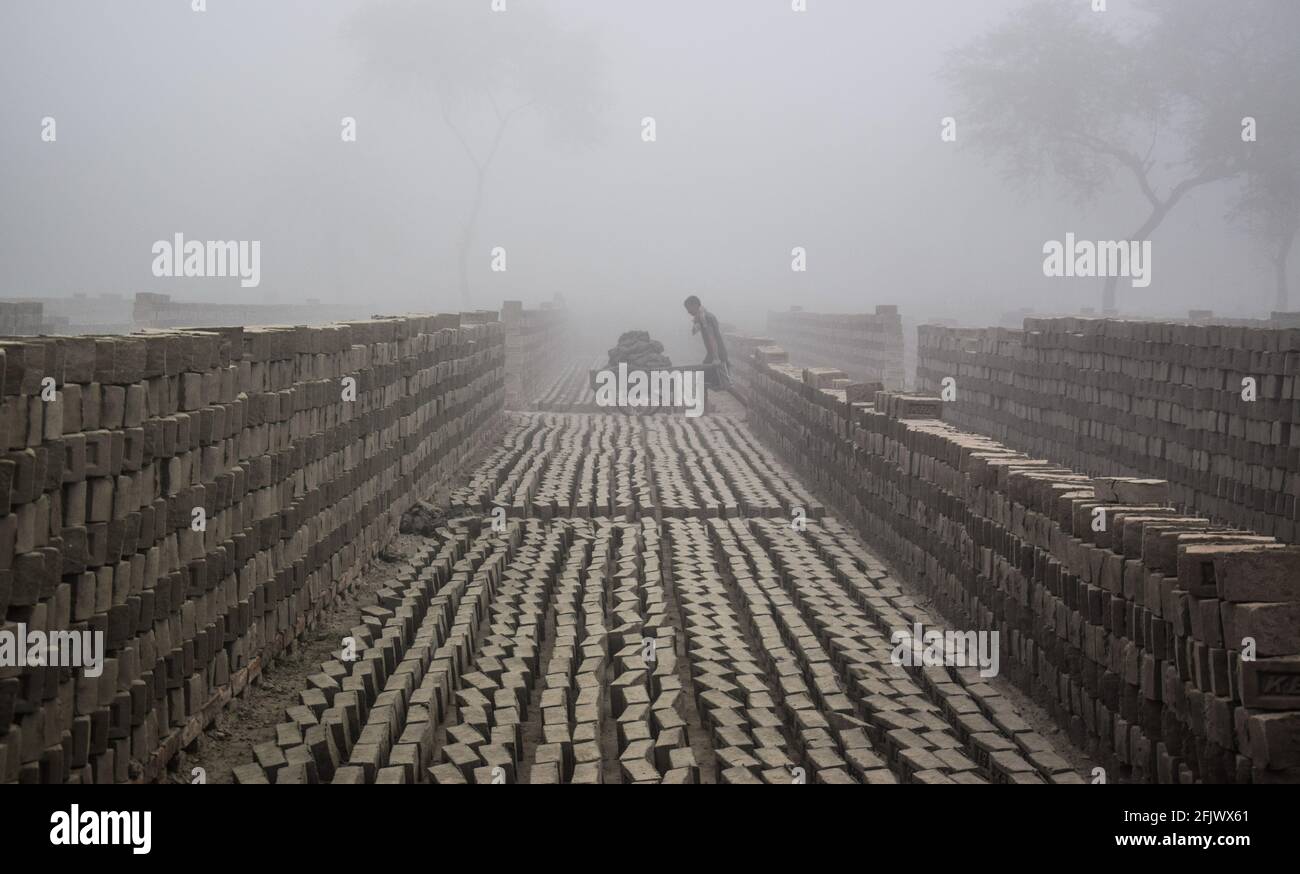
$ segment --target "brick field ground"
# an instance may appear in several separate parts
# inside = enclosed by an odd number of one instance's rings
[[[448,523],[428,538],[404,537],[321,632],[269,675],[272,686],[252,690],[178,772],[202,764],[213,781],[388,783],[814,783],[1084,783],[1093,764],[1074,750],[1038,708],[1005,682],[970,669],[895,665],[890,634],[917,624],[943,631],[943,621],[753,436],[735,399],[716,395],[710,415],[700,418],[543,412],[509,414],[503,438],[447,498]]]

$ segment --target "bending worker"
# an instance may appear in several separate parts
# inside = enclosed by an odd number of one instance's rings
[[[731,393],[732,389],[727,354],[718,321],[714,315],[703,307],[698,296],[691,295],[684,302],[685,309],[693,318],[692,334],[698,333],[702,335],[706,350],[705,365],[717,365],[706,371],[706,379],[708,374],[714,374],[714,379],[709,380],[715,387]]]

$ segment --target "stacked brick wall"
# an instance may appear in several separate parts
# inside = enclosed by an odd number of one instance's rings
[[[71,334],[127,334],[133,329],[131,300],[120,294],[98,294],[74,293],[65,297],[22,297],[0,300],[0,312],[9,304],[23,303],[39,305],[43,312],[43,326],[38,330],[17,330],[0,323],[0,336],[46,333]]]
[[[17,301],[0,301],[0,336],[9,335],[35,335],[43,332],[48,328],[43,313],[43,305],[39,302]]]
[[[0,630],[102,632],[105,657],[99,677],[77,667],[0,664],[0,782],[110,782],[155,778],[176,750],[193,741],[227,701],[258,676],[263,664],[306,630],[395,533],[399,516],[481,445],[500,419],[503,400],[504,327],[498,322],[466,325],[455,314],[381,319],[317,327],[151,332],[130,336],[0,340]]]
[[[896,306],[878,306],[873,314],[824,314],[795,310],[768,313],[767,333],[786,349],[793,359],[807,365],[840,369],[853,380],[882,383],[889,389],[902,389],[905,384],[904,341],[901,317]]]
[[[362,318],[374,312],[364,304],[337,305],[314,302],[276,304],[223,303],[207,301],[175,301],[168,294],[136,293],[131,314],[134,327],[138,329],[157,328],[202,327],[233,325],[320,325],[336,321]]]
[[[1110,782],[1300,782],[1300,549],[1175,511],[1168,499],[1168,483],[1158,480],[1083,476],[940,420],[951,408],[933,398],[878,393],[871,403],[851,403],[839,392],[814,388],[796,365],[745,362],[751,391],[748,423],[851,517],[865,538],[930,596],[953,624],[998,632],[1003,674],[1038,700],[1078,744],[1103,764]]]
[[[562,307],[525,310],[519,301],[505,301],[500,316],[505,326],[506,360],[506,378],[505,395],[507,408],[517,410],[530,409],[544,391],[549,387],[572,356],[572,336],[569,312]]]
[[[1300,329],[1063,318],[1025,321],[1025,330],[919,328],[918,389],[937,393],[946,377],[953,378],[958,395],[945,416],[955,423],[1089,474],[1156,477],[1169,480],[1174,504],[1235,526],[1251,529],[1295,544],[1300,538]],[[1243,397],[1243,380],[1253,379],[1255,400]]]

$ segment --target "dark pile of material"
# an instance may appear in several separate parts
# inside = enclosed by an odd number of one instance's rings
[[[433,536],[439,527],[446,525],[446,520],[442,511],[432,504],[422,501],[418,501],[402,515],[399,525],[399,532],[403,534],[415,534],[425,536]]]
[[[663,353],[663,344],[651,339],[647,331],[627,331],[620,336],[616,347],[610,349],[608,367],[615,368],[622,362],[626,362],[630,369],[654,369],[668,368],[672,366],[671,360]]]

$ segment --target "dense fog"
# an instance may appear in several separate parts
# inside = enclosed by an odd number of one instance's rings
[[[1021,309],[1064,314],[1103,306],[1103,278],[1044,275],[1049,241],[1150,241],[1149,276],[1117,281],[1115,305],[1122,314],[1184,316],[1191,308],[1256,318],[1278,308],[1280,281],[1295,287],[1300,255],[1278,256],[1296,230],[1298,6],[1288,1],[953,0],[883,3],[854,0],[268,0],[11,0],[0,7],[0,298],[161,292],[183,300],[361,303],[374,312],[497,308],[505,298],[535,306],[558,296],[582,311],[597,349],[628,328],[649,328],[675,355],[699,356],[681,300],[693,292],[725,323],[761,331],[768,308],[855,312],[898,303],[906,320],[996,324]],[[159,275],[157,242],[258,241],[261,273],[255,286],[234,276]]]

